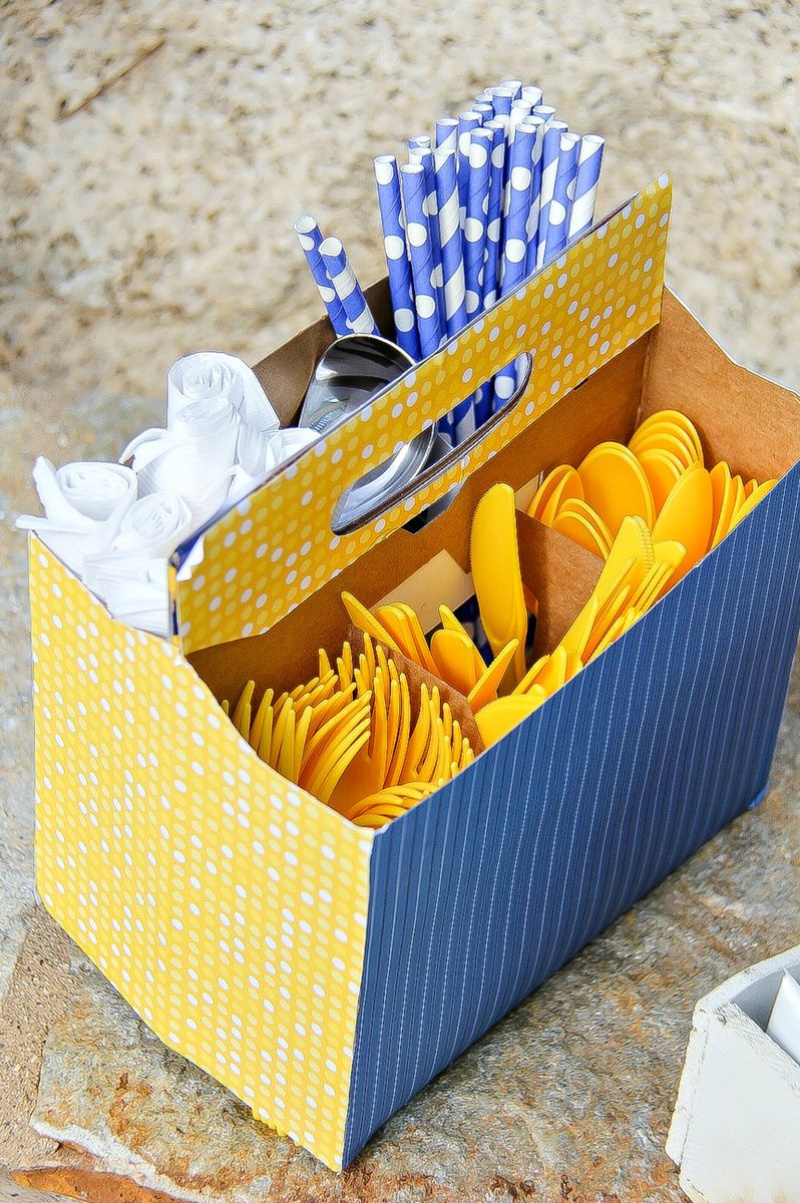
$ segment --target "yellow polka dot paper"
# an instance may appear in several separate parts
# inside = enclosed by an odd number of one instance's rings
[[[326,436],[221,519],[204,537],[204,557],[190,579],[176,582],[179,633],[185,652],[264,632],[381,539],[445,493],[561,399],[570,390],[659,322],[671,197],[670,179],[663,175],[600,226],[407,375],[383,395]],[[332,512],[345,489],[441,416],[523,351],[535,357],[530,382],[514,412],[440,478],[351,535],[333,533]]]
[[[202,558],[187,579],[171,570],[180,636],[168,642],[116,622],[60,562],[32,536],[30,574],[36,732],[36,848],[38,889],[47,908],[163,1041],[207,1071],[252,1107],[255,1116],[290,1136],[335,1170],[342,1166],[351,1086],[353,1050],[363,978],[374,833],[357,828],[257,759],[185,658],[188,651],[263,632],[386,535],[443,494],[659,320],[671,189],[661,177],[527,284],[344,424],[324,437],[204,534]],[[535,357],[531,379],[515,410],[441,478],[352,535],[334,535],[330,524],[335,505],[347,487],[525,350]]]
[[[164,1042],[202,1067],[251,1106],[256,1116],[301,1143],[332,1168],[341,1168],[353,1046],[365,944],[371,833],[353,826],[260,761],[221,712],[213,696],[172,644],[116,623],[51,553],[31,540],[32,633],[35,663],[37,886],[47,908]]]

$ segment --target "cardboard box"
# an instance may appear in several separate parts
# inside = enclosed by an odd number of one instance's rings
[[[661,178],[442,349],[289,464],[207,530],[190,558],[176,554],[171,572],[177,633],[172,643],[123,627],[34,539],[30,555],[36,695],[37,881],[45,905],[160,1037],[227,1085],[264,1120],[337,1169],[350,1162],[381,1123],[483,1032],[765,790],[800,619],[798,536],[800,413],[796,396],[733,365],[662,283],[671,187]],[[378,833],[357,828],[260,761],[219,709],[249,676],[280,689],[312,674],[318,646],[339,647],[348,622],[338,594],[347,587],[369,606],[389,594],[409,599],[456,603],[469,593],[468,532],[474,505],[491,483],[504,479],[525,497],[542,469],[581,458],[598,440],[628,438],[642,416],[663,407],[681,408],[696,421],[711,461],[724,455],[743,474],[783,479],[749,517],[631,630],[528,719],[436,794]],[[330,520],[342,490],[521,352],[535,352],[525,393],[443,471],[354,533],[334,534]],[[540,600],[539,645],[551,647],[586,600],[602,565],[589,553],[520,514],[523,572]],[[294,414],[331,328],[319,322],[256,368],[284,420]],[[462,487],[451,507],[415,535],[403,524],[458,482]],[[377,289],[371,302],[385,313],[385,292]]]
[[[800,1174],[800,1066],[765,1032],[784,972],[800,981],[800,946],[742,971],[700,1000],[695,1009],[690,1040],[667,1144],[667,1153],[680,1167],[680,1186],[694,1203],[726,1203],[733,1199],[746,1199],[755,1203],[771,1203],[798,1198]]]

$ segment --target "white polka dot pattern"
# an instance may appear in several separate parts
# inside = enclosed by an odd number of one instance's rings
[[[31,598],[35,685],[37,816],[37,886],[48,909],[163,1041],[201,1066],[251,1106],[257,1117],[298,1141],[333,1168],[340,1168],[366,931],[371,833],[356,828],[262,763],[233,728],[208,690],[172,644],[117,623],[36,539],[31,540]]]
[[[292,464],[228,514],[205,535],[205,558],[194,580],[177,583],[179,627],[186,652],[266,630],[375,543],[449,490],[579,383],[659,321],[672,185],[660,176],[598,230],[568,250],[519,291],[507,297],[348,422],[313,445],[296,464]],[[449,411],[467,390],[471,392],[519,354],[534,349],[536,362],[526,394],[513,414],[457,465],[415,496],[411,505],[398,505],[356,533],[335,539],[331,531],[331,515],[342,492],[366,471],[385,460],[399,440],[408,440]]]

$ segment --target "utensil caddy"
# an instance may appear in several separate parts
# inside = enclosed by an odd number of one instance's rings
[[[46,907],[162,1040],[212,1074],[268,1122],[336,1170],[347,1165],[388,1117],[504,1014],[765,790],[800,620],[800,410],[796,396],[732,363],[662,282],[671,190],[663,176],[431,357],[272,476],[242,503],[209,526],[191,558],[177,552],[170,573],[177,634],[167,642],[117,623],[34,537],[30,557],[35,682],[38,887]],[[725,456],[739,473],[781,481],[746,519],[623,637],[451,783],[378,833],[357,828],[258,760],[218,706],[249,677],[282,688],[313,674],[318,646],[339,647],[348,622],[338,594],[346,587],[369,606],[388,595],[412,601],[433,626],[436,602],[456,604],[469,594],[468,531],[474,505],[493,481],[508,481],[524,501],[540,471],[579,459],[600,439],[627,440],[641,417],[661,408],[681,408],[697,423],[709,461]],[[359,530],[333,533],[330,519],[342,491],[518,354],[534,352],[527,387],[434,479],[420,482]],[[600,571],[599,559],[520,514],[521,558],[540,603],[539,646],[552,646],[586,600]],[[320,321],[255,368],[284,422],[295,412],[331,327]],[[404,528],[410,518],[460,482],[450,508],[415,534]],[[379,314],[388,312],[382,284],[369,299]]]

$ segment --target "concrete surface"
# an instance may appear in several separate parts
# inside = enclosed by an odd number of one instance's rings
[[[13,515],[34,505],[28,470],[37,452],[56,460],[114,456],[134,432],[161,420],[165,371],[177,355],[208,345],[256,360],[320,309],[290,226],[304,208],[344,239],[364,282],[382,270],[370,158],[461,107],[484,84],[515,75],[537,81],[577,130],[600,130],[609,140],[600,207],[608,207],[666,168],[675,176],[676,202],[669,257],[671,283],[738,358],[796,387],[800,384],[800,235],[795,188],[800,156],[800,12],[794,2],[543,0],[525,6],[457,0],[447,6],[353,0],[330,5],[129,0],[123,4],[20,0],[0,15],[0,204],[2,331],[0,342],[0,562],[5,600],[0,705],[0,1157],[33,1186],[109,1203],[157,1198],[114,1175],[133,1173],[147,1186],[187,1197],[244,1203],[257,1199],[535,1199],[676,1201],[682,1196],[663,1149],[695,999],[735,970],[798,942],[800,696],[795,687],[782,731],[772,789],[760,811],[746,815],[542,989],[386,1126],[350,1172],[337,1182],[285,1142],[259,1129],[207,1078],[154,1047],[135,1019],[40,912],[32,912],[32,755],[24,540],[10,531]],[[152,1098],[170,1099],[170,1124],[158,1127]],[[138,64],[83,108],[80,103],[133,62]]]

